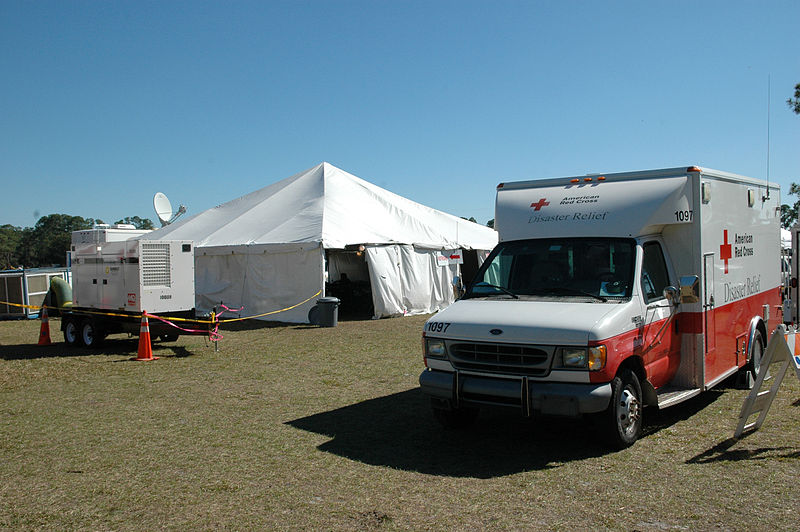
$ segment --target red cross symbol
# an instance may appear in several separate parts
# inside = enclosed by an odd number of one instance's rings
[[[724,229],[724,243],[720,247],[720,257],[724,262],[724,273],[727,274],[728,272],[728,262],[732,255],[732,245],[728,241],[728,231]]]
[[[549,201],[548,203],[545,198],[541,198],[538,202],[530,204],[533,209],[534,207],[534,211],[539,211],[542,207],[547,206],[549,205]]]

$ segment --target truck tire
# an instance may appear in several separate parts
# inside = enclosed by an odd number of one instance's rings
[[[432,410],[435,418],[445,429],[454,430],[467,428],[473,424],[477,417],[479,410],[476,408],[468,408],[464,407],[456,408],[442,406],[440,401],[436,400],[432,400]]]
[[[82,321],[80,328],[80,338],[82,345],[88,348],[95,348],[101,346],[103,339],[103,335],[101,331],[94,320],[90,319],[86,319]]]
[[[760,333],[755,334],[752,350],[751,359],[745,367],[746,374],[745,387],[747,389],[752,389],[756,381],[758,374],[761,369],[761,363],[764,351],[764,341]]]
[[[623,449],[629,447],[638,439],[641,434],[643,424],[642,413],[643,406],[641,386],[637,375],[629,369],[623,367],[612,382],[612,398],[607,410],[603,415],[603,424],[609,444],[618,449]]]
[[[64,318],[63,328],[63,332],[65,343],[70,346],[76,346],[80,344],[80,333],[77,321],[74,318],[70,317],[68,318]]]
[[[750,359],[747,364],[740,368],[738,372],[730,379],[730,384],[736,388],[748,390],[752,389],[754,385],[761,367],[761,361],[763,357],[765,343],[763,338],[760,333],[755,333],[753,344],[751,347]]]

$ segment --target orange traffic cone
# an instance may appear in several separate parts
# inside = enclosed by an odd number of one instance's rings
[[[40,313],[41,324],[38,345],[49,345],[52,343],[50,337],[49,322],[47,312],[47,308],[43,306]]]
[[[131,360],[142,361],[148,361],[155,360],[159,357],[153,357],[150,334],[149,325],[146,313],[143,312],[139,338],[138,350],[138,354],[136,358]]]

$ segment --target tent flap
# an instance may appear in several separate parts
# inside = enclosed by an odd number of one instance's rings
[[[409,245],[390,245],[388,246],[370,246],[366,248],[376,318],[431,313],[446,307],[455,300],[451,279],[459,272],[456,264],[440,266],[436,258],[440,253],[436,251],[416,249]]]

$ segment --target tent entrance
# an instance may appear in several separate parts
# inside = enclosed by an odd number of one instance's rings
[[[330,250],[326,251],[326,270],[327,274],[326,287],[326,295],[339,298],[341,302],[339,308],[339,316],[348,319],[371,319],[374,313],[371,284],[365,253],[355,250]]]
[[[480,265],[477,251],[473,249],[466,249],[462,251],[463,263],[461,266],[461,276],[464,286],[470,284],[476,275]]]

